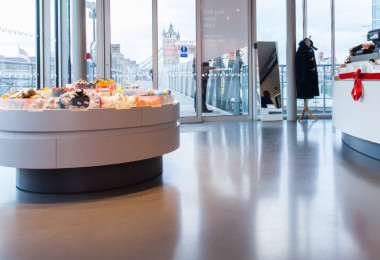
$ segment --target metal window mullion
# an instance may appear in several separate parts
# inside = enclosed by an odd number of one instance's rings
[[[110,0],[104,0],[104,40],[103,38],[104,46],[104,55],[105,53],[104,59],[105,65],[104,63],[105,69],[105,78],[110,79],[111,77],[111,25],[110,16],[111,18],[110,9]]]
[[[332,64],[331,63],[332,69],[332,80],[336,74],[335,69],[335,0],[331,0],[331,58],[332,56],[331,60]]]
[[[86,46],[86,19],[85,15],[86,13],[85,0],[77,0],[72,2],[73,4],[72,9],[73,27],[72,36],[73,36],[72,40],[73,46],[72,44],[73,62],[73,80],[76,81],[82,79],[86,79],[86,62],[85,58]]]
[[[249,70],[250,74],[249,78],[251,81],[250,85],[252,90],[251,94],[249,94],[249,95],[251,99],[249,104],[253,108],[253,112],[252,116],[253,120],[258,120],[258,116],[257,93],[257,51],[254,47],[257,41],[257,15],[256,17],[257,9],[256,0],[250,0],[251,2],[251,13],[251,17],[250,22],[251,26],[250,30],[251,34],[250,38],[251,40],[249,49],[251,50],[249,65],[251,69]]]
[[[308,2],[307,1],[309,0],[302,0],[303,2],[303,37],[304,39],[309,37],[308,34],[308,21],[307,16],[308,18],[307,10],[308,12],[308,8],[307,6]]]
[[[295,74],[295,64],[296,42],[296,7],[295,0],[286,0],[287,25],[287,47],[286,51],[287,79],[287,121],[297,121],[297,102],[296,97]]]
[[[326,66],[323,66],[323,114],[325,114],[326,108]]]
[[[60,77],[59,86],[64,86],[69,83],[70,83],[69,79],[70,69],[70,52],[69,23],[69,4],[70,0],[61,0],[60,5],[59,34],[58,42],[59,50],[59,62],[60,66],[59,73]]]
[[[41,14],[42,19],[40,27],[41,47],[40,45],[41,53],[41,66],[42,78],[41,87],[50,87],[51,79],[50,74],[51,76],[51,56],[50,51],[51,47],[50,32],[50,0],[41,0],[40,4],[40,8]]]
[[[71,54],[71,49],[72,45],[71,40],[72,39],[71,32],[71,0],[68,0],[68,6],[67,8],[68,12],[67,16],[68,16],[67,30],[68,30],[67,34],[68,40],[67,39],[68,47],[67,49],[68,53],[68,83],[71,83],[72,81],[72,64],[71,59],[72,61]]]
[[[158,89],[158,5],[157,0],[152,0],[152,54],[153,62],[152,64],[153,68],[153,89]]]
[[[201,103],[202,95],[202,67],[201,69],[202,61],[202,45],[201,16],[201,0],[196,0],[196,54],[196,95],[197,101],[196,105],[197,109],[197,114],[196,116],[201,122],[202,118],[202,101]]]
[[[40,89],[41,85],[41,76],[40,78],[41,62],[40,58],[41,52],[41,39],[40,35],[41,31],[40,24],[41,26],[41,20],[40,9],[41,5],[40,0],[36,0],[36,85],[37,89]]]
[[[61,58],[59,45],[60,39],[59,35],[60,31],[60,22],[59,22],[61,18],[60,12],[61,10],[58,3],[61,1],[59,0],[55,0],[54,3],[54,15],[55,13],[54,22],[54,26],[55,30],[54,35],[55,35],[54,40],[55,54],[55,83],[56,87],[60,87],[60,68],[61,68],[60,64],[60,60]]]
[[[253,3],[251,3],[255,0],[248,0],[247,2],[248,6],[247,11],[248,9],[248,71],[248,115],[251,120],[253,118],[252,99],[253,94],[252,91],[253,88],[251,87],[253,82],[252,71],[250,68],[252,68],[252,56],[253,48],[252,50],[253,34],[252,29],[253,25],[252,20],[252,13]]]
[[[97,0],[96,3],[97,16],[96,19],[97,23],[96,28],[97,33],[96,38],[97,44],[96,49],[97,47],[97,77],[100,78],[104,78],[105,76],[105,65],[104,67],[105,61],[105,27],[104,22],[105,18],[104,11],[104,0]]]

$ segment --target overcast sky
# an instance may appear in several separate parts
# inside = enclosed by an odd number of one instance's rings
[[[17,57],[18,53],[18,46],[26,50],[29,55],[35,55],[35,24],[36,18],[34,10],[35,10],[35,1],[31,0],[16,0],[10,1],[4,0],[0,0],[0,55]],[[12,32],[8,32],[8,30],[16,30],[28,33],[33,34],[33,37],[28,37],[24,35],[19,35]]]
[[[144,0],[134,1],[132,6],[128,1],[122,0],[111,0],[111,35],[112,43],[121,44],[121,51],[124,55],[140,62],[152,55],[152,9],[151,0]],[[161,46],[163,29],[168,30],[170,23],[172,23],[176,32],[179,30],[181,36],[181,40],[196,41],[196,19],[195,0],[158,0],[158,25],[159,49]]]
[[[140,62],[152,55],[152,37],[151,0],[111,0],[111,31],[112,43],[121,43],[121,51],[125,56]],[[8,30],[18,31],[35,34],[35,24],[35,0],[16,0],[12,1],[0,0],[1,4],[0,13],[0,55],[11,56],[17,56],[19,47],[25,49],[30,56],[35,55],[35,38],[8,32]],[[371,29],[371,0],[355,0],[335,0],[336,4],[336,56],[339,63],[343,62],[348,53],[349,48],[366,40],[366,32]],[[277,41],[279,46],[280,63],[285,64],[286,32],[286,0],[271,0],[270,6],[267,0],[257,0],[258,41]],[[195,41],[195,0],[158,0],[158,23],[159,45],[161,45],[161,35],[163,28],[167,29],[171,22],[176,30],[180,30],[181,40]],[[312,39],[319,50],[325,53],[325,57],[330,55],[331,36],[330,17],[330,0],[309,0],[308,7],[308,34],[312,35]],[[297,41],[302,39],[302,0],[297,0]],[[91,39],[92,35],[89,31],[87,39]],[[91,26],[89,22],[88,31]]]
[[[337,63],[342,63],[347,56],[349,48],[355,45],[366,41],[367,32],[371,29],[372,0],[335,0],[336,24],[336,53]],[[272,0],[269,6],[267,0],[257,0],[257,5],[258,41],[278,41],[279,49],[280,63],[285,65],[286,57],[286,0]],[[311,38],[320,51],[325,52],[325,57],[331,55],[331,29],[330,0],[308,0],[308,34],[313,36]],[[297,16],[297,44],[303,38],[302,20],[302,0],[296,0]]]

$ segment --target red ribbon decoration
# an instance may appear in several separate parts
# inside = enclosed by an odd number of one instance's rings
[[[361,78],[362,78],[361,69],[358,69],[354,76],[355,81],[354,82],[354,86],[352,90],[351,95],[355,101],[358,101],[362,95],[362,92],[363,88]]]
[[[339,75],[339,79],[341,80],[350,79],[355,79],[354,87],[352,90],[351,94],[354,100],[357,101],[359,100],[363,93],[362,79],[363,80],[380,80],[380,73],[361,73],[361,69],[358,69],[356,73],[350,72],[352,73],[344,73]]]
[[[380,73],[361,73],[361,80],[380,80]],[[341,80],[348,79],[354,79],[356,73],[352,72],[353,73],[344,73],[339,75],[339,77]]]

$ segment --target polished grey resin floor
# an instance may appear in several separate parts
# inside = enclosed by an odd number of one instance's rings
[[[380,259],[380,163],[355,152],[341,143],[339,131],[334,129],[330,120],[321,120],[317,122],[288,123],[284,122],[265,123],[248,121],[242,122],[209,123],[182,126],[180,149],[164,157],[164,172],[162,177],[140,185],[106,192],[70,195],[47,195],[22,192],[15,189],[15,169],[0,168],[0,260],[29,259],[155,259],[213,260],[228,259]]]

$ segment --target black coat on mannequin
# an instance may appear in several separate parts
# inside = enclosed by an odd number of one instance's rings
[[[317,49],[313,45],[313,43],[310,39],[310,46],[306,46],[305,39],[299,43],[299,47],[296,53],[296,63],[295,61],[296,69],[296,76],[297,98],[300,99],[311,99],[319,95],[318,79],[318,75],[315,57],[314,50],[312,49]]]

